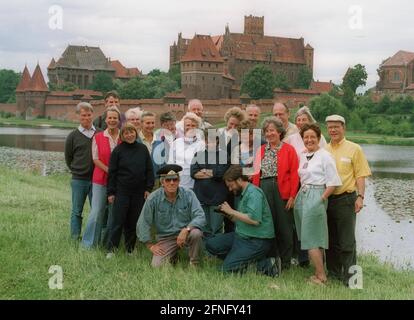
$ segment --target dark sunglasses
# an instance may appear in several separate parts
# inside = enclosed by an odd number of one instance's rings
[[[179,179],[175,177],[176,178],[166,178],[164,179],[167,183],[172,182],[177,182]]]

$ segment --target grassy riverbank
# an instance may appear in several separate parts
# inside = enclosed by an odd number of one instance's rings
[[[2,219],[0,226],[0,259],[1,263],[0,284],[0,299],[414,299],[414,271],[395,271],[391,266],[381,264],[372,256],[361,256],[359,261],[364,273],[364,290],[351,290],[332,280],[324,289],[304,282],[313,271],[294,268],[284,273],[281,278],[274,279],[249,273],[242,277],[223,274],[217,271],[217,260],[209,261],[197,270],[188,269],[186,261],[182,261],[175,267],[168,267],[155,270],[149,267],[150,256],[147,250],[140,245],[132,257],[120,253],[113,259],[107,260],[103,251],[87,251],[79,250],[78,245],[69,240],[70,191],[68,174],[43,177],[32,173],[20,172],[0,167],[0,215]],[[63,290],[51,290],[48,286],[49,279],[52,275],[47,272],[52,265],[60,265],[63,270]]]
[[[7,118],[0,117],[0,126],[10,126],[27,127],[58,128],[65,128],[69,129],[76,128],[79,124],[74,122],[59,120],[53,120],[38,118],[31,120],[26,120],[18,118],[13,117]]]

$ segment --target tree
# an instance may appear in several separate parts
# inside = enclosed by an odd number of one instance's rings
[[[156,75],[150,75],[143,78],[135,78],[129,81],[124,85],[120,88],[119,92],[122,98],[133,99],[147,99],[162,98],[166,93],[176,91],[179,89],[178,85],[176,81],[169,78],[168,74],[164,72],[157,72]]]
[[[334,97],[326,93],[324,93],[319,96],[315,97],[310,100],[309,106],[312,113],[316,120],[320,122],[324,122],[327,116],[333,114],[337,114],[341,115],[346,118],[348,117],[348,111],[341,101],[341,100]]]
[[[388,95],[384,95],[380,101],[377,105],[376,112],[379,113],[384,113],[391,107],[392,101],[391,103],[391,99]]]
[[[349,68],[343,78],[342,87],[344,93],[342,97],[342,102],[351,109],[355,107],[355,97],[357,88],[361,86],[366,86],[367,73],[364,65],[358,64],[353,67],[354,68]]]
[[[289,90],[290,88],[290,87],[286,74],[282,72],[276,72],[274,76],[274,84],[275,88],[280,88],[284,90]]]
[[[162,73],[163,72],[158,69],[153,69],[153,70],[149,72],[147,76],[160,76]]]
[[[178,88],[181,88],[181,73],[180,64],[175,64],[169,69],[168,74],[169,78],[177,82]]]
[[[304,65],[300,67],[298,71],[298,76],[296,84],[296,87],[299,88],[308,89],[311,83],[312,79],[312,72],[309,68],[308,66]]]
[[[112,78],[108,73],[102,72],[98,72],[100,73],[97,73],[93,80],[93,81],[90,86],[90,89],[104,93],[110,91],[114,89],[114,86]]]
[[[271,69],[264,65],[260,64],[252,67],[244,76],[242,81],[241,90],[241,94],[246,93],[253,99],[269,99],[273,98],[274,80],[273,74]]]
[[[20,81],[21,75],[17,73],[12,70],[1,69],[0,72],[0,103],[11,103],[15,102],[15,91],[17,86]]]
[[[355,94],[358,87],[367,85],[366,84],[367,77],[367,73],[365,67],[366,66],[360,65],[362,64],[358,64],[353,67],[354,68],[349,68],[343,78],[342,88],[345,89],[345,88],[349,88]]]

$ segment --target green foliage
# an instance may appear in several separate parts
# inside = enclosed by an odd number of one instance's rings
[[[177,82],[178,88],[182,89],[181,88],[181,71],[180,64],[176,64],[172,66],[168,72],[169,78]]]
[[[355,96],[357,88],[361,86],[366,86],[367,73],[364,65],[358,64],[353,67],[354,68],[349,68],[343,78],[343,81],[341,86],[343,91],[342,101],[344,105],[346,105],[349,109],[353,109],[355,106]]]
[[[146,99],[161,98],[167,93],[177,91],[179,88],[178,84],[176,80],[170,78],[169,74],[164,72],[160,72],[157,69],[152,71],[144,78],[136,78],[132,79],[122,86],[118,91],[123,99]]]
[[[312,113],[316,120],[323,123],[328,115],[335,114],[343,115],[346,119],[348,116],[348,111],[346,107],[342,104],[341,100],[334,97],[326,93],[324,93],[319,96],[312,98],[309,105]]]
[[[362,120],[356,112],[351,112],[349,116],[349,119],[347,127],[350,129],[359,131],[363,131],[365,128]]]
[[[348,87],[344,87],[343,92],[342,99],[341,99],[344,105],[348,107],[349,109],[353,109],[355,106],[355,94],[352,90],[352,89]]]
[[[269,99],[273,98],[273,90],[275,86],[273,74],[270,68],[264,65],[260,64],[252,67],[244,76],[242,81],[241,90],[241,94],[246,93],[253,99]]]
[[[152,76],[156,77],[161,75],[162,74],[161,70],[157,69],[153,69],[153,70],[149,72],[147,76]]]
[[[365,68],[366,67],[360,64],[356,64],[353,68],[349,68],[343,78],[342,88],[345,89],[345,88],[349,88],[354,93],[356,93],[357,88],[361,86],[365,86],[366,84],[367,77],[367,73]]]
[[[298,71],[298,76],[296,84],[296,88],[299,88],[308,89],[312,80],[312,72],[309,68],[308,66],[304,65],[300,67]]]
[[[0,103],[10,103],[15,102],[15,91],[17,86],[20,81],[22,75],[17,73],[12,70],[2,69],[0,69]]]
[[[104,93],[105,93],[114,89],[114,84],[111,76],[107,73],[103,72],[98,72],[100,73],[97,73],[93,80],[93,81],[89,87],[91,90],[98,91]]]
[[[284,90],[288,90],[290,89],[290,85],[288,80],[286,74],[282,72],[276,72],[274,76],[274,87],[276,88],[280,88]]]
[[[384,95],[377,105],[376,112],[377,113],[384,113],[391,107],[392,101],[391,103],[391,99],[388,95]]]

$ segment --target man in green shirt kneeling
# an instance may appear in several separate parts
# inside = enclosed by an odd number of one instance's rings
[[[275,236],[271,212],[265,196],[262,190],[248,182],[248,177],[243,174],[243,169],[238,165],[234,165],[227,170],[223,177],[228,189],[236,195],[240,195],[240,200],[237,210],[232,209],[226,201],[218,207],[219,211],[233,221],[236,225],[235,232],[220,234],[208,239],[205,244],[207,251],[212,254],[224,260],[222,268],[224,272],[242,272],[246,270],[249,264],[255,262],[257,272],[263,274],[274,277],[279,276],[280,268],[280,259],[270,258],[267,257],[269,251],[273,240]]]

